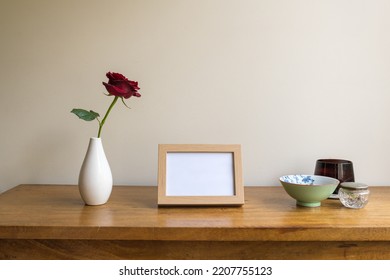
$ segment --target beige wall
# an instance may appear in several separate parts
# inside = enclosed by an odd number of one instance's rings
[[[347,158],[355,163],[356,180],[373,185],[389,185],[390,157],[390,1],[306,0],[138,0],[82,0],[55,1],[51,0],[1,0],[0,5],[0,191],[22,183],[63,183],[76,184],[79,170],[90,137],[97,134],[97,123],[85,123],[69,113],[75,107],[92,109],[103,114],[112,99],[103,95],[106,71],[117,71],[140,83],[142,98],[128,100],[131,111],[118,102],[107,122],[102,136],[106,153],[111,165],[115,184],[157,185],[157,144],[162,143],[240,143],[243,151],[245,185],[278,185],[278,176],[290,173],[312,173],[316,158],[327,157]]]

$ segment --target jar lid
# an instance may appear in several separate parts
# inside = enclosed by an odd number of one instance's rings
[[[362,183],[350,182],[344,182],[340,184],[340,187],[344,188],[353,189],[367,189],[368,187],[368,185]]]

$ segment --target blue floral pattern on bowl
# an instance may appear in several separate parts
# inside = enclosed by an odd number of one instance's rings
[[[310,175],[285,175],[287,176],[282,176],[281,179],[282,181],[294,184],[309,185],[314,185],[315,179]]]

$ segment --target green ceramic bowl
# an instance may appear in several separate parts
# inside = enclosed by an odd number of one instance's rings
[[[309,207],[317,207],[321,205],[321,201],[327,199],[334,191],[340,182],[336,179],[330,177],[314,175],[287,175],[279,177],[279,179],[283,187],[288,194],[297,201],[297,205]]]

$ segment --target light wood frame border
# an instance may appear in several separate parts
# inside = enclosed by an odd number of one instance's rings
[[[187,206],[196,205],[214,205],[239,206],[244,204],[244,189],[242,181],[242,169],[241,146],[237,144],[164,144],[159,144],[158,149],[158,206],[179,205],[189,205]],[[204,153],[233,153],[233,166],[234,186],[234,195],[230,196],[211,196],[207,195],[203,196],[167,196],[166,191],[167,154],[171,152],[174,153],[195,153],[199,152]]]

